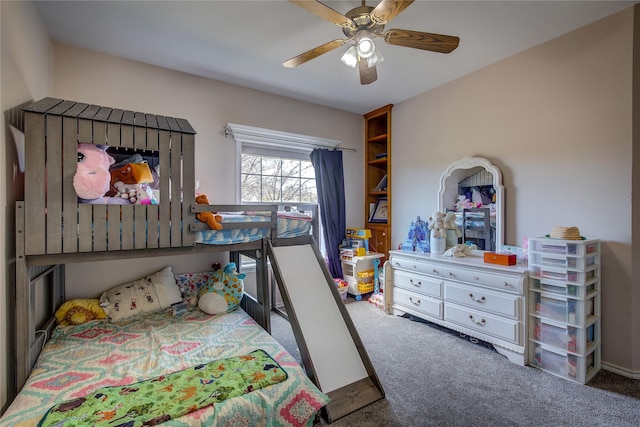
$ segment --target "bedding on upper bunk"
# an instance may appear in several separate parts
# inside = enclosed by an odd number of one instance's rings
[[[270,217],[266,215],[253,212],[245,213],[218,213],[222,218],[222,230],[205,230],[196,232],[196,243],[217,245],[221,245],[250,242],[262,239],[270,236],[270,228],[225,228],[225,225],[233,223],[252,223],[252,227],[256,224],[270,221]],[[304,214],[293,212],[278,212],[277,217],[277,238],[288,238],[302,236],[310,234],[312,218]]]
[[[287,374],[284,381],[257,389],[237,397],[229,398],[166,422],[167,426],[213,426],[217,425],[290,426],[311,425],[317,411],[329,401],[309,380],[300,366],[290,354],[242,310],[216,316],[207,315],[199,311],[191,311],[175,319],[169,309],[119,323],[95,320],[84,324],[57,328],[51,339],[45,346],[25,386],[0,420],[1,425],[35,426],[51,407],[65,401],[95,395],[98,389],[108,386],[128,386],[145,380],[162,378],[172,373],[220,360],[264,350]],[[117,408],[104,407],[104,417],[110,417],[105,425],[114,426],[123,425],[134,426],[129,417],[119,419]],[[80,423],[63,425],[84,425]]]

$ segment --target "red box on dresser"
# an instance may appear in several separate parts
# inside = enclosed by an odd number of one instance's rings
[[[489,263],[508,266],[511,265],[516,265],[517,261],[517,258],[515,254],[501,254],[493,252],[484,252],[484,262]]]

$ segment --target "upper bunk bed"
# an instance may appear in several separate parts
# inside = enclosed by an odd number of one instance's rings
[[[270,306],[265,248],[267,239],[274,245],[295,244],[317,230],[317,206],[312,204],[289,204],[285,206],[273,204],[231,205],[197,204],[195,189],[195,131],[186,119],[124,110],[53,98],[45,98],[20,108],[24,114],[25,178],[24,201],[16,202],[16,327],[18,386],[22,384],[37,356],[39,343],[34,331],[43,327],[37,324],[33,299],[35,283],[45,277],[53,278],[58,289],[50,295],[53,301],[49,305],[52,312],[64,299],[64,264],[69,263],[212,252],[229,252],[231,260],[239,264],[241,254],[256,259],[257,294],[252,298],[245,294],[241,307],[264,328],[270,332]],[[153,159],[157,167],[157,202],[145,204],[84,203],[79,197],[73,184],[78,164],[80,143],[107,147],[118,155],[134,153]],[[223,230],[213,230],[195,218],[201,212],[230,212],[222,218]]]

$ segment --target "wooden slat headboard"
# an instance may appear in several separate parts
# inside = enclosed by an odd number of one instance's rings
[[[25,175],[25,216],[31,220],[25,225],[25,254],[40,255],[194,246],[194,235],[188,229],[195,221],[195,215],[189,211],[189,201],[195,200],[194,152],[195,148],[194,130],[187,120],[51,98],[45,98],[23,108],[25,119],[26,170]],[[77,163],[77,147],[79,143],[89,143],[139,151],[158,153],[160,168],[160,205],[112,205],[79,203],[72,185]]]

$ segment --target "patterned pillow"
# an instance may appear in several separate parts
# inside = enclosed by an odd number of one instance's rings
[[[105,311],[110,321],[115,322],[128,320],[168,308],[173,304],[181,302],[182,298],[170,266],[140,279],[117,286],[106,291],[100,296],[100,304]]]
[[[197,305],[200,289],[206,286],[210,278],[214,275],[215,271],[210,271],[206,272],[188,273],[176,274],[175,279],[183,298],[183,302],[192,307]]]

